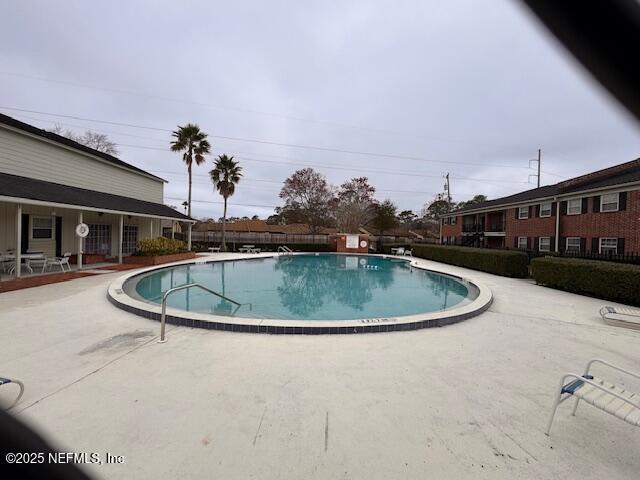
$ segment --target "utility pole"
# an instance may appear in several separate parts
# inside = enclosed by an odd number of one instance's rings
[[[446,192],[446,197],[448,205],[448,209],[450,212],[451,208],[451,203],[452,199],[450,190],[450,186],[449,173],[447,173],[445,177],[445,183],[444,188]]]
[[[532,176],[536,177],[537,181],[537,188],[541,187],[540,186],[541,176],[541,149],[538,149],[538,155],[537,159],[533,159],[529,160],[529,168],[531,168],[531,163],[536,161],[537,165],[537,174],[530,174],[529,176],[529,180]]]

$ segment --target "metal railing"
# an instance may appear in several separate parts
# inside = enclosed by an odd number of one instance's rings
[[[277,252],[280,253],[288,254],[293,253],[293,250],[288,247],[289,246],[284,245],[278,247]]]
[[[236,305],[236,309],[232,312],[231,317],[235,314],[242,305],[252,305],[250,304],[242,304],[223,295],[215,291],[196,283],[192,283],[172,288],[166,291],[163,296],[161,308],[161,330],[159,343],[165,343],[166,341],[165,337],[166,315],[166,305],[168,297],[174,292],[191,288],[196,287],[206,291],[224,300]]]
[[[466,233],[480,232],[484,230],[484,225],[480,223],[475,223],[473,224],[463,224],[462,229],[463,232]]]

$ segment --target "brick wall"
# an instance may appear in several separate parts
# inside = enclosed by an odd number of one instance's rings
[[[539,217],[537,204],[529,205],[529,219],[517,219],[516,208],[505,209],[505,247],[514,249],[516,237],[528,237],[528,249],[537,249],[538,245],[537,241],[538,237],[551,237],[551,250],[554,250],[556,214],[560,213],[560,240],[569,237],[579,237],[583,239],[582,248],[586,251],[591,251],[595,245],[593,239],[605,237],[624,238],[624,253],[640,253],[640,190],[626,192],[625,210],[614,212],[594,212],[594,196],[585,197],[582,204],[584,213],[577,215],[567,215],[557,208],[554,201],[551,217]],[[459,216],[455,225],[443,225],[442,236],[462,236],[463,217]],[[499,218],[500,210],[491,213],[491,218]],[[560,248],[564,249],[564,244],[560,244]]]
[[[510,248],[516,248],[515,237],[528,237],[528,249],[538,249],[538,244],[536,239],[540,237],[555,237],[555,225],[557,212],[555,207],[552,208],[551,217],[541,217],[537,216],[537,205],[533,205],[529,207],[529,219],[516,219],[518,208],[511,208],[506,210],[505,245]],[[551,249],[553,250],[554,246],[552,241]]]
[[[462,217],[456,217],[456,225],[442,224],[442,233],[443,243],[445,238],[451,236],[455,237],[458,242],[462,234]]]
[[[588,212],[577,215],[562,215],[560,221],[560,236],[565,237],[577,237],[586,238],[586,248],[590,252],[593,238],[610,237],[625,239],[625,252],[640,253],[640,190],[627,192],[626,207],[624,211],[612,212],[593,212],[593,197],[587,198]]]

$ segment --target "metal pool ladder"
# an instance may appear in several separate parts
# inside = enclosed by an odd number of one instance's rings
[[[292,251],[288,246],[284,245],[283,246],[279,246],[277,249],[277,252],[286,254],[290,254],[293,253],[293,249]]]
[[[195,283],[191,283],[172,288],[166,291],[163,296],[161,308],[161,330],[159,343],[164,343],[167,341],[165,337],[166,313],[166,305],[168,297],[174,292],[191,288],[196,287],[206,291],[216,296],[236,305],[236,309],[232,313],[232,317],[242,305],[246,305],[235,301],[219,293],[200,284]]]

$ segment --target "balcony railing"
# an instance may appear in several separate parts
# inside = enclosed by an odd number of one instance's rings
[[[483,224],[463,224],[462,229],[463,232],[466,233],[482,232],[484,227]]]
[[[488,224],[486,230],[484,231],[491,232],[504,232],[505,230],[505,224],[502,222],[493,222]]]

